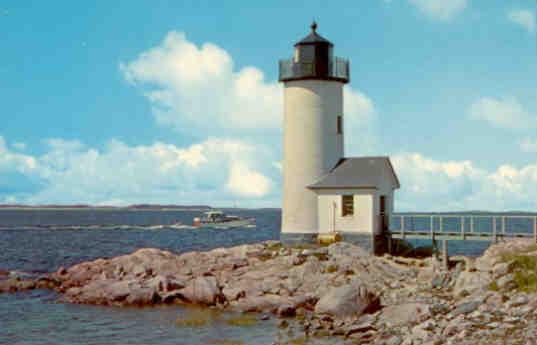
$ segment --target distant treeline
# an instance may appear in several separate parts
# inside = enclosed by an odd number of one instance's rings
[[[153,204],[136,204],[134,205],[130,205],[126,207],[128,208],[143,209],[155,209],[170,208],[191,209],[211,209],[211,206],[205,205],[177,205],[171,204],[167,205]]]
[[[58,204],[34,205],[6,204],[0,204],[0,208],[55,208],[70,209],[93,208],[118,208],[122,209],[126,208],[131,209],[210,209],[211,207],[207,205],[179,205],[169,204],[165,205],[155,204],[137,204],[126,206],[118,206],[98,205],[100,206],[81,204],[64,205]]]

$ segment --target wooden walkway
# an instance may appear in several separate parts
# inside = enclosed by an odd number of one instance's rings
[[[485,241],[496,242],[501,239],[510,238],[532,238],[537,244],[537,215],[518,215],[456,214],[393,214],[389,222],[390,226],[388,230],[388,251],[392,254],[392,239],[428,239],[432,241],[434,255],[438,256],[439,252],[437,241],[442,241],[442,261],[446,270],[449,266],[448,241],[459,240]],[[393,229],[394,220],[398,220],[399,227]]]
[[[504,215],[440,214],[394,214],[389,224],[394,224],[394,220],[399,220],[399,227],[395,229],[390,227],[389,232],[391,238],[400,239],[421,239],[442,240],[461,240],[494,241],[505,238],[533,238],[537,243],[537,216],[529,215]]]

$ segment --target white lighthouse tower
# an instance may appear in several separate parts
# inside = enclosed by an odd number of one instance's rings
[[[280,71],[279,80],[284,83],[284,138],[282,240],[286,241],[303,240],[307,237],[316,237],[319,231],[318,223],[317,194],[306,187],[314,183],[330,171],[343,156],[343,85],[349,82],[349,67],[347,61],[333,56],[333,44],[316,33],[317,25],[315,21],[311,26],[311,33],[295,45],[294,58],[280,62]]]
[[[333,44],[316,33],[317,27],[315,21],[311,26],[311,33],[296,44],[293,59],[279,61],[279,79],[284,85],[283,193],[281,241],[285,243],[310,242],[317,240],[319,234],[337,232],[344,240],[354,242],[375,252],[376,239],[382,236],[388,226],[389,216],[393,209],[393,193],[400,185],[388,157],[344,157],[344,129],[343,86],[349,82],[349,61],[333,56]]]

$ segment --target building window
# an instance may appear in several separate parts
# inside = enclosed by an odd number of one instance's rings
[[[354,214],[354,199],[353,195],[343,195],[342,198],[342,216],[350,216]]]
[[[337,134],[341,134],[343,133],[343,129],[342,116],[337,116]]]

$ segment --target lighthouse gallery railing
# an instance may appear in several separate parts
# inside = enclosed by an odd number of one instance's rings
[[[296,62],[292,59],[279,61],[279,79],[282,80],[292,78],[300,78],[315,77],[319,76],[318,71],[316,71],[316,64],[313,62],[310,63],[306,62]],[[334,78],[349,79],[349,63],[347,59],[335,57],[329,65],[328,72],[325,76]]]

